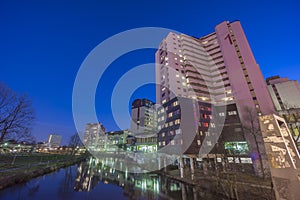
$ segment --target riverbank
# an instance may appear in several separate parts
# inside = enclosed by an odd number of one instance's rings
[[[61,168],[64,168],[82,161],[86,159],[86,156],[70,155],[46,154],[31,154],[29,155],[1,155],[0,160],[0,190],[16,184],[21,183],[28,181],[33,178],[41,176],[55,171]]]
[[[202,170],[196,169],[194,174],[192,175],[188,169],[184,171],[184,176],[182,179],[180,176],[180,171],[176,169],[176,170],[163,171],[165,170],[157,171],[156,173],[162,176],[187,184],[201,188],[203,190],[223,195],[228,198],[233,199],[271,199],[269,200],[275,199],[274,193],[272,187],[271,179],[269,178],[264,179],[253,175],[242,173],[220,173],[218,174],[214,172],[204,173]]]

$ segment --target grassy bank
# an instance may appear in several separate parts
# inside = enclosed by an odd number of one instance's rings
[[[58,170],[59,168],[63,168],[72,165],[81,161],[85,159],[85,156],[65,155],[51,154],[47,154],[37,153],[39,154],[15,155],[0,155],[0,190],[10,186],[30,180],[32,178],[36,177]]]

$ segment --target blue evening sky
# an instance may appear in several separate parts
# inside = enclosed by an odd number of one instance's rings
[[[200,37],[214,31],[214,26],[223,21],[229,21],[240,20],[256,59],[265,77],[278,74],[291,79],[300,80],[300,53],[299,49],[300,45],[300,3],[296,1],[243,1],[239,0],[199,1],[172,1],[168,0],[160,1],[69,1],[29,1],[0,0],[0,82],[4,82],[14,90],[26,94],[32,99],[36,117],[36,121],[33,132],[38,141],[46,140],[49,133],[55,133],[62,134],[64,143],[68,142],[70,135],[76,132],[72,116],[72,90],[77,71],[88,53],[101,42],[113,35],[129,29],[149,26],[170,28],[194,36]],[[122,56],[110,65],[101,81],[102,86],[98,88],[96,98],[96,108],[99,119],[109,131],[118,129],[110,113],[110,98],[114,85],[122,75],[133,67],[145,63],[154,62],[154,49],[135,51]],[[131,98],[145,97],[155,101],[155,90],[153,84],[138,89]]]

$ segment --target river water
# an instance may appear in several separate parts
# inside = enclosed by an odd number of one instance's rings
[[[98,162],[91,158],[85,162],[59,170],[50,174],[45,175],[41,177],[35,178],[26,183],[16,185],[0,191],[0,199],[36,199],[41,200],[72,199],[97,199],[106,200],[139,199],[172,199],[185,200],[208,199],[224,199],[207,191],[202,191],[196,187],[178,182],[168,178],[154,174],[134,174],[118,171],[101,163]]]

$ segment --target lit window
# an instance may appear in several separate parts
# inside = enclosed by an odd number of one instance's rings
[[[180,119],[176,119],[175,121],[175,125],[180,124]]]
[[[162,135],[162,137],[165,137],[165,132],[163,132]]]
[[[173,140],[171,140],[170,144],[173,145],[175,145],[175,141]]]
[[[165,141],[164,142],[163,140],[162,145],[165,146]]]
[[[248,146],[247,142],[242,142],[244,141],[238,142],[234,142],[234,141],[232,142],[225,142],[224,147],[225,145],[225,149],[229,151],[230,154],[247,154],[249,149]]]
[[[230,115],[237,115],[237,112],[235,111],[229,111],[228,114],[228,115],[232,116]]]
[[[211,127],[213,128],[217,127],[215,125],[215,123],[210,123]]]
[[[166,62],[168,59],[168,57],[165,57]]]
[[[177,57],[173,58],[176,60],[177,60]]]
[[[201,141],[199,140],[197,140],[197,144],[200,146],[201,145]]]
[[[176,77],[179,77],[179,74],[176,74]]]
[[[177,106],[178,105],[178,101],[174,101],[176,102],[173,102],[173,106]]]
[[[224,114],[226,113],[222,112],[218,114],[220,115],[218,116],[222,116],[221,117],[226,115]]]
[[[162,99],[162,104],[166,103],[166,99],[164,99],[163,101]]]

